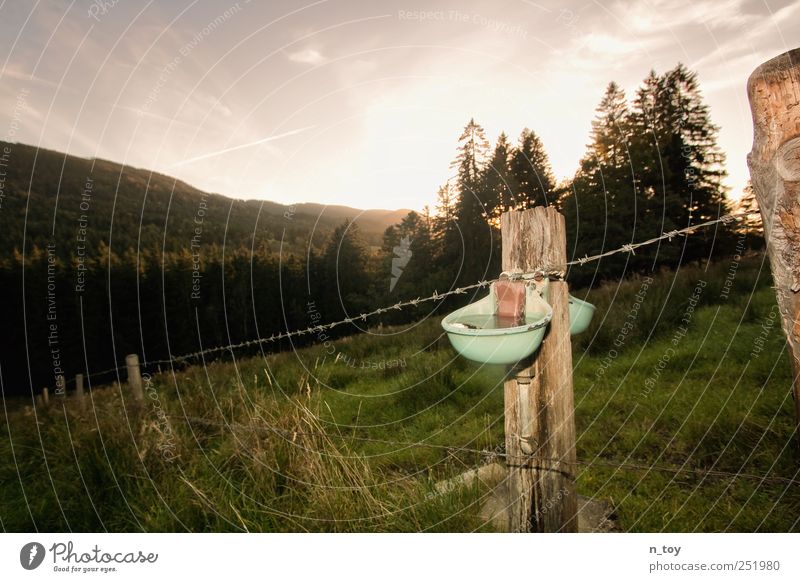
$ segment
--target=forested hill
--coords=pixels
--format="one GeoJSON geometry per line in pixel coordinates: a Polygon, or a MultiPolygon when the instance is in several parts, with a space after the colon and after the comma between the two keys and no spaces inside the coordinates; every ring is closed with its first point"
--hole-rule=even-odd
{"type": "Polygon", "coordinates": [[[79,237],[86,238],[81,244],[91,255],[110,243],[112,251],[120,254],[130,249],[164,249],[168,252],[182,252],[190,248],[198,221],[202,219],[201,244],[250,248],[255,233],[255,247],[279,251],[283,238],[283,253],[306,252],[309,240],[316,249],[323,245],[334,227],[350,217],[356,221],[365,240],[371,246],[380,246],[385,228],[401,220],[409,211],[365,210],[316,204],[299,204],[293,207],[267,201],[233,199],[217,194],[206,193],[172,177],[103,160],[81,158],[22,144],[0,142],[0,195],[0,253],[6,257],[16,249],[22,251],[24,231],[28,249],[54,242],[57,255],[65,259],[75,255],[79,237]]]}

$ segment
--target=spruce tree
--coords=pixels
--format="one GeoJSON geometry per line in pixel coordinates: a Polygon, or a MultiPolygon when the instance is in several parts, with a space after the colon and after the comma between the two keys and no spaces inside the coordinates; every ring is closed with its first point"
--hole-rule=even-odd
{"type": "Polygon", "coordinates": [[[356,224],[348,219],[336,227],[323,250],[321,258],[321,287],[317,290],[328,317],[339,318],[346,313],[355,314],[369,307],[373,291],[368,269],[369,252],[356,224]]]}
{"type": "Polygon", "coordinates": [[[513,207],[513,195],[516,188],[516,183],[513,179],[510,166],[512,149],[505,133],[501,133],[499,137],[491,159],[485,169],[485,184],[487,212],[485,214],[485,218],[496,222],[502,213],[513,207]]]}
{"type": "MultiPolygon", "coordinates": [[[[653,194],[650,200],[650,212],[654,217],[660,215],[664,231],[680,228],[715,218],[728,212],[730,208],[722,182],[725,175],[724,164],[725,159],[717,144],[718,129],[711,121],[708,107],[704,104],[696,74],[680,64],[660,77],[653,72],[645,79],[634,103],[633,128],[639,142],[635,149],[641,155],[640,176],[642,187],[653,194]]],[[[724,225],[720,229],[700,232],[688,239],[682,253],[683,261],[708,258],[716,241],[726,246],[731,242],[732,230],[724,225]]]]}
{"type": "Polygon", "coordinates": [[[457,169],[456,185],[458,190],[458,200],[455,212],[460,235],[463,241],[463,250],[464,264],[458,281],[463,282],[472,282],[495,270],[498,263],[496,250],[497,238],[486,218],[490,198],[485,186],[485,170],[488,159],[489,145],[482,127],[471,119],[459,138],[458,154],[450,166],[457,169]]]}
{"type": "Polygon", "coordinates": [[[518,208],[530,208],[540,205],[546,206],[552,204],[556,201],[555,191],[556,183],[547,154],[539,137],[526,127],[520,135],[519,144],[513,151],[511,162],[511,173],[516,189],[513,193],[513,201],[512,206],[518,208]]]}
{"type": "MultiPolygon", "coordinates": [[[[606,251],[634,241],[636,234],[638,203],[636,185],[633,178],[629,148],[630,114],[624,92],[616,83],[611,82],[596,110],[596,116],[592,123],[591,142],[563,202],[563,209],[567,222],[570,250],[577,256],[591,255],[606,251]]],[[[619,277],[629,268],[629,257],[619,255],[611,257],[592,267],[592,276],[609,277],[619,277]]],[[[579,278],[586,278],[585,274],[578,274],[579,278]]]]}
{"type": "Polygon", "coordinates": [[[473,227],[481,223],[486,216],[487,196],[484,187],[484,169],[488,160],[489,146],[483,128],[471,118],[459,138],[458,153],[450,167],[457,170],[456,182],[459,195],[456,214],[458,220],[461,226],[473,227]]]}
{"type": "Polygon", "coordinates": [[[436,215],[432,218],[432,242],[434,250],[434,267],[440,277],[441,283],[448,285],[455,281],[463,260],[463,243],[457,220],[456,212],[458,199],[454,187],[447,183],[440,187],[437,193],[436,215]]]}

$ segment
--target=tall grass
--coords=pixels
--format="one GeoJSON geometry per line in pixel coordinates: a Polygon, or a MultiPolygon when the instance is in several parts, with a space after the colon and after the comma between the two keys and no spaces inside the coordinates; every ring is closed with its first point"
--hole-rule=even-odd
{"type": "Polygon", "coordinates": [[[671,333],[678,327],[697,288],[700,287],[698,307],[713,305],[730,304],[742,309],[749,322],[755,321],[767,314],[747,308],[755,292],[770,286],[772,281],[766,258],[762,255],[754,255],[737,260],[731,259],[701,266],[694,264],[683,266],[676,271],[663,270],[646,276],[640,275],[617,282],[609,282],[595,289],[573,291],[574,295],[588,301],[598,307],[590,328],[585,333],[573,338],[573,344],[578,352],[598,355],[619,347],[615,342],[623,330],[629,330],[624,339],[622,349],[643,344],[671,333]],[[631,328],[625,324],[630,320],[636,324],[631,328]]]}

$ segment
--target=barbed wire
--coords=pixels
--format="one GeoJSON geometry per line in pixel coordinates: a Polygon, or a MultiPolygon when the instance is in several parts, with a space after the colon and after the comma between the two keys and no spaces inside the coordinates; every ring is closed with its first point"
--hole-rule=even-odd
{"type": "MultiPolygon", "coordinates": [[[[85,381],[89,383],[92,378],[97,378],[115,372],[126,370],[127,366],[125,365],[112,367],[104,370],[88,373],[80,373],[85,381]]],[[[76,378],[75,376],[64,379],[64,386],[72,385],[76,385],[76,378]]],[[[149,365],[151,362],[143,362],[143,364],[149,365]]]]}
{"type": "MultiPolygon", "coordinates": [[[[256,338],[229,345],[212,347],[181,355],[155,360],[147,360],[142,364],[153,366],[183,362],[208,355],[271,343],[286,339],[308,335],[318,335],[342,325],[363,322],[376,316],[434,301],[439,301],[452,296],[465,294],[469,291],[487,287],[494,283],[506,278],[512,280],[527,280],[545,278],[564,280],[567,267],[584,265],[620,253],[635,254],[636,249],[664,240],[671,241],[678,236],[692,234],[701,229],[720,223],[727,224],[754,215],[761,215],[759,210],[727,214],[718,218],[687,227],[666,232],[659,236],[636,243],[625,244],[618,248],[591,256],[585,256],[568,262],[562,266],[550,266],[527,271],[504,272],[499,278],[483,280],[443,292],[434,291],[432,295],[398,302],[392,305],[378,308],[371,311],[326,324],[320,324],[301,329],[273,334],[268,337],[256,338]]],[[[88,375],[94,377],[125,368],[121,366],[88,375]]]]}
{"type": "Polygon", "coordinates": [[[379,308],[353,317],[347,317],[342,320],[292,331],[283,332],[262,338],[257,338],[225,346],[219,346],[161,360],[148,362],[153,365],[183,361],[220,352],[239,349],[306,335],[320,334],[339,326],[366,320],[375,316],[433,301],[438,301],[451,296],[464,294],[472,290],[486,287],[506,277],[513,280],[527,280],[545,277],[563,279],[565,275],[565,268],[571,266],[581,265],[623,252],[634,254],[636,249],[663,240],[671,240],[677,236],[691,234],[700,229],[719,223],[728,223],[760,213],[758,211],[747,211],[738,213],[731,213],[715,219],[677,230],[673,230],[656,237],[637,243],[626,244],[619,248],[592,256],[586,256],[566,263],[564,268],[554,267],[537,268],[531,271],[504,273],[499,278],[482,280],[475,283],[440,293],[436,290],[432,295],[398,302],[393,305],[379,308]]]}
{"type": "Polygon", "coordinates": [[[756,210],[727,214],[716,219],[707,221],[681,229],[669,231],[664,233],[660,236],[636,243],[631,243],[623,245],[619,248],[592,256],[587,256],[568,262],[567,266],[581,265],[623,252],[635,254],[635,250],[641,247],[653,244],[662,240],[672,241],[676,236],[692,234],[700,229],[720,223],[730,224],[732,222],[754,215],[760,215],[760,211],[756,210]]]}

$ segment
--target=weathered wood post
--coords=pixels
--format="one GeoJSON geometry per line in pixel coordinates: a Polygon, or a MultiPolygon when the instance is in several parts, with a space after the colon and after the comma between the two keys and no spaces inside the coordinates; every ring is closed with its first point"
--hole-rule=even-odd
{"type": "MultiPolygon", "coordinates": [[[[562,279],[549,282],[549,302],[553,309],[553,317],[542,345],[533,358],[519,363],[510,373],[504,385],[506,449],[508,463],[509,523],[510,531],[559,532],[577,532],[577,496],[575,488],[576,463],[571,344],[569,326],[568,287],[562,279]]],[[[537,207],[532,209],[504,213],[501,218],[502,240],[502,267],[504,271],[520,270],[527,272],[537,269],[564,271],[566,267],[566,237],[564,217],[551,207],[537,207]]]]}
{"type": "Polygon", "coordinates": [[[44,406],[49,406],[49,388],[45,386],[42,390],[42,395],[41,393],[43,407],[44,406]]]}
{"type": "MultiPolygon", "coordinates": [[[[748,94],[751,106],[754,126],[754,143],[748,158],[754,193],[759,204],[782,323],[787,339],[793,367],[793,392],[797,422],[800,426],[800,47],[778,56],[760,65],[751,75],[748,82],[748,94]]],[[[796,435],[800,443],[800,428],[796,435]]]]}
{"type": "Polygon", "coordinates": [[[84,393],[83,378],[83,374],[79,373],[75,377],[76,393],[76,397],[80,411],[85,413],[85,402],[84,393]]]}
{"type": "Polygon", "coordinates": [[[143,393],[142,380],[138,355],[136,354],[130,354],[126,356],[126,361],[128,384],[135,400],[139,402],[143,401],[143,393]]]}

